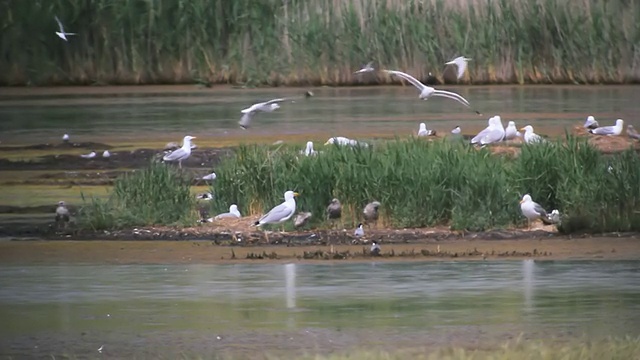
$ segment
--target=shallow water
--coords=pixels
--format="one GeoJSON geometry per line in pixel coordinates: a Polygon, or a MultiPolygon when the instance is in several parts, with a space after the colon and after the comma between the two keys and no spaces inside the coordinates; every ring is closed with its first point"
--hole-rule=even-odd
{"type": "Polygon", "coordinates": [[[618,117],[639,127],[640,122],[634,114],[640,113],[640,86],[441,86],[441,88],[458,92],[485,115],[479,116],[457,102],[442,97],[419,102],[417,91],[410,86],[341,88],[313,88],[315,96],[307,100],[302,97],[303,88],[245,90],[237,89],[199,89],[195,87],[161,87],[124,87],[55,89],[0,89],[0,140],[5,144],[58,142],[63,133],[70,133],[76,141],[95,141],[110,142],[144,140],[154,138],[180,140],[185,133],[196,134],[200,137],[248,137],[269,134],[277,136],[322,134],[387,135],[397,134],[403,136],[416,131],[419,122],[426,122],[428,127],[446,133],[456,125],[461,125],[464,133],[472,134],[485,127],[489,116],[500,114],[505,124],[512,119],[519,127],[531,123],[539,134],[561,134],[564,128],[582,124],[587,115],[594,115],[603,125],[612,124],[618,117]],[[257,115],[249,132],[239,129],[240,110],[254,103],[282,96],[298,97],[295,103],[286,103],[275,113],[257,115]]]}
{"type": "Polygon", "coordinates": [[[312,264],[154,265],[99,266],[93,265],[25,266],[0,266],[0,347],[0,355],[29,356],[66,353],[97,356],[96,349],[103,344],[110,355],[125,357],[143,353],[147,356],[174,354],[185,352],[208,354],[260,351],[267,352],[344,350],[353,347],[399,347],[412,345],[489,344],[523,335],[527,338],[555,340],[578,337],[595,338],[625,335],[640,336],[640,261],[525,261],[495,262],[389,263],[312,264]]]}

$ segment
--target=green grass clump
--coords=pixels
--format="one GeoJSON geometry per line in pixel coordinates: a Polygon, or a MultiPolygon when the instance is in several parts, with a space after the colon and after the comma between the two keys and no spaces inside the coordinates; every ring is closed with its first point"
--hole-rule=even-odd
{"type": "Polygon", "coordinates": [[[417,227],[449,225],[452,229],[478,231],[524,225],[526,221],[519,208],[519,201],[526,192],[549,211],[558,208],[564,217],[559,230],[566,232],[603,232],[640,230],[640,159],[632,149],[618,155],[603,155],[584,140],[567,135],[564,139],[534,146],[525,145],[516,159],[492,154],[489,148],[475,149],[463,143],[446,141],[424,141],[420,139],[397,140],[367,148],[326,146],[318,156],[308,157],[299,154],[299,148],[285,147],[273,148],[255,145],[242,145],[233,157],[223,161],[216,170],[215,196],[212,205],[214,211],[226,211],[230,203],[236,203],[244,214],[261,214],[282,201],[284,190],[295,190],[301,195],[297,200],[298,210],[312,211],[316,225],[323,221],[325,208],[334,196],[343,203],[343,217],[354,226],[359,220],[364,205],[373,200],[381,202],[381,220],[384,225],[395,227],[417,227]]]}
{"type": "MultiPolygon", "coordinates": [[[[0,85],[199,83],[239,83],[247,85],[331,85],[391,82],[387,76],[353,77],[352,73],[359,65],[374,60],[377,67],[401,69],[423,79],[430,71],[439,76],[444,62],[458,55],[470,56],[469,73],[460,81],[464,83],[626,83],[639,81],[638,44],[640,40],[640,2],[601,0],[488,0],[466,1],[422,0],[290,0],[286,1],[216,0],[169,1],[119,0],[50,0],[0,2],[0,69],[0,85]],[[57,29],[54,13],[64,22],[66,31],[79,33],[65,42],[53,34],[57,29]]],[[[449,79],[456,78],[450,69],[449,79]]]]}
{"type": "Polygon", "coordinates": [[[190,192],[190,179],[184,176],[181,171],[169,165],[153,162],[146,168],[126,174],[116,180],[112,191],[106,200],[92,198],[90,202],[86,202],[81,208],[78,217],[80,227],[96,230],[121,228],[131,226],[157,225],[190,224],[195,221],[195,199],[190,192]]]}

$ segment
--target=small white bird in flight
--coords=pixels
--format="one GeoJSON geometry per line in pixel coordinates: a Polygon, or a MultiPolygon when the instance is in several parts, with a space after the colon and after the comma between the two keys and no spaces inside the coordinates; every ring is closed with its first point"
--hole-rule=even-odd
{"type": "Polygon", "coordinates": [[[278,103],[288,100],[285,98],[277,98],[279,99],[274,99],[264,102],[254,104],[248,108],[241,110],[242,116],[239,122],[240,127],[244,129],[248,128],[251,121],[256,112],[260,111],[265,112],[272,112],[276,110],[281,107],[278,103]]]}
{"type": "Polygon", "coordinates": [[[197,138],[188,135],[184,137],[182,147],[174,151],[167,154],[163,157],[163,161],[169,162],[174,161],[178,161],[180,169],[181,167],[181,161],[186,160],[190,156],[191,152],[191,140],[197,138]]]}
{"type": "Polygon", "coordinates": [[[359,70],[353,73],[356,74],[360,74],[369,72],[373,72],[375,69],[372,67],[373,63],[374,62],[369,62],[369,63],[364,66],[364,67],[359,70]]]}
{"type": "Polygon", "coordinates": [[[87,159],[91,159],[95,157],[96,157],[96,155],[95,151],[91,151],[89,154],[85,154],[79,155],[83,158],[87,159]]]}
{"type": "Polygon", "coordinates": [[[624,120],[620,119],[617,119],[615,125],[613,126],[604,126],[589,130],[590,133],[598,135],[617,136],[618,136],[622,133],[624,120]]]}
{"type": "MultiPolygon", "coordinates": [[[[409,82],[417,88],[420,92],[419,98],[422,100],[425,100],[433,96],[438,96],[448,98],[457,101],[470,108],[472,107],[469,102],[465,98],[460,95],[453,92],[438,90],[432,87],[424,85],[419,81],[413,77],[405,73],[399,71],[389,70],[383,70],[390,74],[398,76],[404,79],[409,82]]],[[[474,110],[477,114],[481,115],[481,113],[475,110],[474,110]]]]}
{"type": "Polygon", "coordinates": [[[445,63],[447,65],[455,65],[457,68],[457,79],[460,79],[463,75],[465,71],[467,68],[467,62],[473,59],[460,56],[450,61],[445,63]]]}
{"type": "Polygon", "coordinates": [[[63,25],[57,16],[55,16],[55,19],[58,24],[60,31],[55,33],[57,36],[66,41],[68,41],[67,37],[65,36],[74,35],[78,35],[75,33],[68,33],[64,31],[64,29],[63,25]]]}

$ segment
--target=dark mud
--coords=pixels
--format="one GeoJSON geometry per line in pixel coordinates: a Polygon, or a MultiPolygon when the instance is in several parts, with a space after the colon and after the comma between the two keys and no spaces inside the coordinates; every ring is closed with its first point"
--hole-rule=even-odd
{"type": "MultiPolygon", "coordinates": [[[[160,161],[164,155],[163,150],[149,149],[139,149],[130,151],[112,152],[110,158],[103,158],[100,153],[94,159],[87,159],[83,158],[78,155],[48,155],[40,157],[32,161],[14,161],[4,158],[0,158],[0,170],[7,170],[97,170],[130,169],[141,168],[148,165],[152,160],[156,160],[160,161]]],[[[189,158],[181,164],[184,167],[206,167],[210,168],[218,164],[224,156],[227,156],[232,153],[233,148],[205,148],[194,150],[189,158]]]]}

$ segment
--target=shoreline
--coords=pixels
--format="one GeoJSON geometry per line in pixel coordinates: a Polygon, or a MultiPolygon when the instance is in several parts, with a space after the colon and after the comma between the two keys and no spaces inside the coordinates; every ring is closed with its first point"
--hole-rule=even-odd
{"type": "Polygon", "coordinates": [[[511,239],[499,238],[480,238],[469,235],[465,238],[423,238],[410,241],[394,240],[379,240],[382,251],[380,257],[369,254],[370,241],[355,244],[338,242],[278,241],[270,243],[225,243],[212,239],[187,239],[143,240],[137,239],[85,240],[62,237],[56,240],[48,239],[25,239],[0,241],[0,264],[30,264],[49,265],[65,263],[76,264],[205,264],[274,263],[279,264],[291,262],[300,263],[325,264],[368,262],[433,261],[488,261],[533,259],[537,261],[552,260],[640,260],[640,234],[621,234],[617,237],[611,236],[583,237],[552,235],[535,232],[524,238],[511,239]]]}

